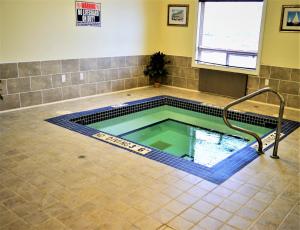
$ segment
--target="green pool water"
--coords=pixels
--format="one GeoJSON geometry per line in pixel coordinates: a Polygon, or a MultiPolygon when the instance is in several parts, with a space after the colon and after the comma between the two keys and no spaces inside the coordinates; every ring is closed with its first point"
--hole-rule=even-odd
{"type": "MultiPolygon", "coordinates": [[[[128,140],[158,149],[173,155],[187,159],[206,166],[211,167],[232,154],[254,140],[252,136],[231,129],[225,125],[222,118],[186,110],[165,105],[158,107],[95,123],[87,125],[88,126],[107,133],[124,138],[128,140]]],[[[236,121],[231,121],[231,123],[255,132],[261,136],[272,130],[271,129],[240,122],[236,121]]]]}

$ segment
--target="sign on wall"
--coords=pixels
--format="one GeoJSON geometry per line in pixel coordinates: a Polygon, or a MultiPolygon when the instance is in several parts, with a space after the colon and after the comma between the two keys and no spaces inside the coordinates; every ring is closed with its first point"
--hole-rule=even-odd
{"type": "Polygon", "coordinates": [[[100,3],[86,2],[81,1],[77,1],[75,2],[76,12],[76,25],[79,26],[90,26],[101,27],[101,5],[100,3]]]}

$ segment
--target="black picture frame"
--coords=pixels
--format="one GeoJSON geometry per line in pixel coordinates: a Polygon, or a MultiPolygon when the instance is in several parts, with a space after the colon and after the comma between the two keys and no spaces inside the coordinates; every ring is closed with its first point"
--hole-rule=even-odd
{"type": "Polygon", "coordinates": [[[282,8],[281,18],[280,27],[280,31],[283,32],[300,32],[300,5],[283,5],[282,8]]]}
{"type": "Polygon", "coordinates": [[[188,27],[189,15],[189,5],[187,4],[169,4],[168,7],[168,12],[167,25],[170,26],[175,26],[188,27]]]}

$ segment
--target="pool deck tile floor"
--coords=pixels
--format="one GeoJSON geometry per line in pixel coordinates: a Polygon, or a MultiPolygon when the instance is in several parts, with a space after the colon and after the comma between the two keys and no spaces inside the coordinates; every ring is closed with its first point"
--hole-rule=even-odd
{"type": "MultiPolygon", "coordinates": [[[[272,148],[252,162],[219,186],[163,164],[138,156],[127,151],[51,124],[43,120],[62,114],[97,108],[158,95],[170,95],[223,106],[233,99],[196,92],[164,87],[157,89],[151,87],[55,104],[0,114],[0,229],[118,229],[158,229],[162,230],[201,229],[300,229],[299,151],[300,147],[300,132],[299,128],[280,143],[279,149],[280,161],[269,158],[272,148]]],[[[251,102],[246,102],[236,108],[240,110],[272,115],[276,114],[278,108],[251,102]]],[[[286,109],[285,115],[286,119],[300,120],[300,111],[286,109]]]]}

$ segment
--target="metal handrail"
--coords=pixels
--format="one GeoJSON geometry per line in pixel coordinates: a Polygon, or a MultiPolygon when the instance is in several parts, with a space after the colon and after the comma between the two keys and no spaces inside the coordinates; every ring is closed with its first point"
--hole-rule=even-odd
{"type": "Polygon", "coordinates": [[[276,133],[274,146],[273,153],[270,157],[274,158],[275,159],[279,159],[279,157],[277,154],[280,136],[282,124],[283,114],[284,112],[285,100],[282,95],[277,92],[271,88],[270,87],[266,87],[238,99],[225,106],[223,113],[223,119],[226,125],[231,128],[248,134],[252,136],[257,140],[258,144],[258,152],[259,154],[263,154],[263,144],[261,138],[255,133],[246,129],[236,126],[232,125],[227,119],[228,109],[233,106],[245,101],[256,96],[266,92],[270,92],[276,94],[278,97],[280,101],[279,115],[278,116],[276,133]]]}

